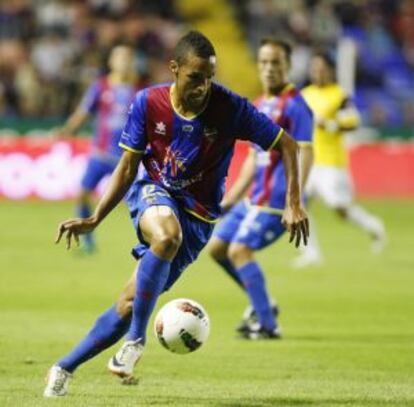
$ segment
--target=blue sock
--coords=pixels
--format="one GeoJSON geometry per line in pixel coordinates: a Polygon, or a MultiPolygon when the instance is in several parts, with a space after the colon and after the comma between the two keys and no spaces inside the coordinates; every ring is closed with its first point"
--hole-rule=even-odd
{"type": "Polygon", "coordinates": [[[258,320],[261,326],[268,330],[273,330],[276,326],[276,322],[272,312],[270,301],[266,290],[266,286],[263,274],[258,264],[252,261],[237,270],[251,301],[252,305],[256,312],[258,320]]]}
{"type": "Polygon", "coordinates": [[[239,286],[244,290],[245,292],[243,283],[238,273],[234,267],[229,259],[215,259],[216,261],[239,286]]]}
{"type": "Polygon", "coordinates": [[[146,330],[149,318],[155,306],[157,299],[164,289],[166,283],[169,275],[171,262],[160,258],[154,254],[151,250],[148,250],[142,258],[138,268],[137,277],[136,292],[133,304],[133,314],[130,329],[127,336],[129,340],[137,340],[139,337],[145,344],[146,330]]]}
{"type": "MultiPolygon", "coordinates": [[[[77,215],[81,218],[86,218],[90,216],[91,216],[92,212],[90,205],[86,203],[79,203],[77,207],[77,215]]],[[[92,233],[89,233],[82,236],[88,249],[93,249],[95,245],[94,239],[92,233]]]]}
{"type": "Polygon", "coordinates": [[[73,351],[58,361],[57,365],[70,372],[72,372],[81,364],[95,356],[115,343],[126,333],[130,324],[131,317],[122,318],[119,316],[114,305],[97,319],[94,327],[73,351]]]}

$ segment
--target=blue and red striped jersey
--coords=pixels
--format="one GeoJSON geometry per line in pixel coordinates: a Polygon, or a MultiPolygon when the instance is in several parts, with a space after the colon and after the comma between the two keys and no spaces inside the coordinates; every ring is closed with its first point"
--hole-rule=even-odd
{"type": "Polygon", "coordinates": [[[93,147],[94,152],[101,154],[118,157],[122,154],[122,149],[119,148],[119,140],[126,120],[128,108],[140,87],[133,84],[122,83],[116,84],[112,84],[108,76],[103,76],[94,82],[87,90],[80,104],[80,108],[87,113],[95,116],[94,128],[93,147]]]}
{"type": "Polygon", "coordinates": [[[282,133],[281,127],[271,121],[244,98],[237,95],[220,85],[213,83],[209,95],[209,99],[204,110],[194,118],[188,119],[177,113],[173,106],[170,93],[173,85],[165,84],[147,88],[139,92],[130,108],[126,125],[121,137],[120,147],[135,152],[143,152],[143,162],[145,169],[143,178],[159,184],[169,191],[184,208],[195,216],[209,222],[214,222],[220,214],[220,202],[223,196],[225,180],[232,155],[236,139],[244,139],[258,144],[265,150],[273,148],[282,133]]]}
{"type": "MultiPolygon", "coordinates": [[[[282,127],[300,144],[308,144],[312,143],[313,126],[313,115],[310,109],[297,89],[289,83],[279,95],[268,98],[263,96],[258,98],[254,103],[257,108],[274,122],[278,124],[282,127]]],[[[285,206],[286,190],[286,181],[283,163],[278,152],[274,150],[270,151],[265,151],[259,146],[254,146],[257,155],[256,168],[254,182],[251,193],[251,204],[266,207],[283,210],[285,206]]]]}

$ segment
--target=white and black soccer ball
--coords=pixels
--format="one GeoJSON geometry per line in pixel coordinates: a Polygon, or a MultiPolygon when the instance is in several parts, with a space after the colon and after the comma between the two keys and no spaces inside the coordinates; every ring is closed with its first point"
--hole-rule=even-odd
{"type": "Polygon", "coordinates": [[[186,354],[194,351],[200,348],[203,343],[207,340],[210,330],[210,324],[208,315],[202,306],[193,300],[187,299],[177,299],[169,302],[163,306],[157,314],[155,319],[154,326],[155,334],[162,346],[173,353],[182,354],[186,354]]]}

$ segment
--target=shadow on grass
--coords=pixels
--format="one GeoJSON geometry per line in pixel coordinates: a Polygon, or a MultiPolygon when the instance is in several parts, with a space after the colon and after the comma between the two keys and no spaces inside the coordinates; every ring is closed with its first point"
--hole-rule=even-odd
{"type": "MultiPolygon", "coordinates": [[[[241,399],[236,398],[224,400],[219,398],[214,398],[200,397],[202,398],[183,396],[157,396],[146,396],[141,399],[138,396],[136,400],[139,406],[170,406],[219,407],[257,407],[308,406],[319,406],[323,407],[334,406],[389,406],[389,401],[374,399],[369,400],[361,398],[354,398],[332,399],[334,398],[318,399],[295,398],[281,397],[258,398],[252,399],[247,398],[241,399]]],[[[105,407],[122,405],[122,399],[119,395],[107,397],[105,407]],[[109,399],[114,399],[113,403],[109,399]]],[[[392,405],[399,406],[406,406],[410,405],[408,400],[394,400],[392,405]]]]}
{"type": "Polygon", "coordinates": [[[311,342],[347,342],[356,343],[360,342],[365,343],[401,343],[412,342],[412,334],[392,333],[382,333],[380,334],[356,334],[318,335],[303,335],[305,336],[290,335],[285,337],[286,341],[311,342]]]}

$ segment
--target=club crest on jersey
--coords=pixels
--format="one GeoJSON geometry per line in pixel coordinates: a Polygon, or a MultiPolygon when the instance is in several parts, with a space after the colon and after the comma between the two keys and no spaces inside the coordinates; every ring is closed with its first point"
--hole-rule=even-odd
{"type": "Polygon", "coordinates": [[[194,128],[193,127],[191,124],[186,124],[182,126],[182,130],[185,132],[189,133],[193,131],[194,128]]]}
{"type": "Polygon", "coordinates": [[[218,131],[216,128],[212,127],[206,127],[205,126],[203,135],[211,141],[212,141],[216,139],[218,135],[218,131]]]}
{"type": "Polygon", "coordinates": [[[156,123],[155,132],[157,134],[161,135],[165,135],[166,133],[166,124],[163,122],[161,121],[156,123]]]}

